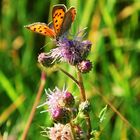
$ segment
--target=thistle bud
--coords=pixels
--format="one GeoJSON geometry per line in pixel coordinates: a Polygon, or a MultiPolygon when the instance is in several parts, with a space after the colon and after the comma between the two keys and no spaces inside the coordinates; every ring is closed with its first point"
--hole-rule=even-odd
{"type": "Polygon", "coordinates": [[[87,101],[83,102],[82,102],[79,107],[79,111],[85,113],[83,114],[88,114],[86,113],[90,112],[91,107],[89,102],[87,101]]]}
{"type": "Polygon", "coordinates": [[[53,58],[51,56],[46,53],[42,53],[40,54],[39,54],[38,58],[38,62],[42,64],[43,66],[48,67],[52,67],[54,65],[53,60],[53,58]]]}
{"type": "Polygon", "coordinates": [[[52,114],[51,112],[53,120],[60,123],[65,124],[69,122],[70,122],[71,116],[71,114],[69,110],[64,108],[60,108],[58,107],[54,109],[53,108],[52,114]]]}
{"type": "Polygon", "coordinates": [[[88,60],[83,60],[82,62],[78,63],[77,68],[78,66],[78,70],[82,73],[86,73],[89,72],[92,68],[92,63],[88,60]]]}
{"type": "Polygon", "coordinates": [[[73,96],[70,92],[66,92],[63,97],[63,102],[64,102],[66,107],[71,107],[75,104],[75,100],[73,96]]]}

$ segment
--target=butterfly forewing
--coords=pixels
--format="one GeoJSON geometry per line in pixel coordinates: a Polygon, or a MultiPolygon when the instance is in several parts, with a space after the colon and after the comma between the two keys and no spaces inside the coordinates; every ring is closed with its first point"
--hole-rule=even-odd
{"type": "Polygon", "coordinates": [[[37,33],[47,36],[52,37],[50,38],[54,38],[56,35],[53,29],[49,28],[45,23],[35,22],[37,23],[30,24],[26,26],[25,27],[30,30],[37,33]]]}
{"type": "Polygon", "coordinates": [[[61,29],[65,14],[66,8],[64,5],[56,5],[53,7],[52,14],[53,24],[56,35],[57,37],[61,29]]]}

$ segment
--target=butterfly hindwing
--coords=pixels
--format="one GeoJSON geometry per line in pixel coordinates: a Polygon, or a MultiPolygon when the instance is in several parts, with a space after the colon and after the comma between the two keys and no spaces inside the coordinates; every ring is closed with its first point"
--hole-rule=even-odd
{"type": "Polygon", "coordinates": [[[30,30],[37,33],[47,36],[50,36],[48,37],[54,38],[56,35],[54,31],[55,30],[53,30],[50,28],[44,23],[36,22],[37,23],[30,24],[26,26],[25,27],[30,30]]]}
{"type": "Polygon", "coordinates": [[[52,14],[53,24],[56,35],[57,37],[59,33],[61,29],[61,28],[64,18],[66,10],[66,9],[65,5],[59,4],[60,5],[56,5],[53,7],[52,14]]]}
{"type": "Polygon", "coordinates": [[[76,15],[76,9],[73,7],[71,7],[67,12],[67,13],[70,12],[72,17],[72,23],[75,19],[76,15]]]}
{"type": "Polygon", "coordinates": [[[73,21],[74,21],[76,13],[76,9],[73,7],[71,7],[65,14],[65,16],[60,30],[59,35],[60,36],[67,32],[70,28],[73,21]]]}

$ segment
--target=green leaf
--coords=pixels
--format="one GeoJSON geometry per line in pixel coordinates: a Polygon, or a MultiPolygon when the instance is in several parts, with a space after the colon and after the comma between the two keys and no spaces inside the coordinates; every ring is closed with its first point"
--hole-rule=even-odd
{"type": "Polygon", "coordinates": [[[99,115],[99,119],[100,121],[98,122],[102,123],[105,118],[105,116],[107,109],[107,105],[100,111],[99,115]]]}

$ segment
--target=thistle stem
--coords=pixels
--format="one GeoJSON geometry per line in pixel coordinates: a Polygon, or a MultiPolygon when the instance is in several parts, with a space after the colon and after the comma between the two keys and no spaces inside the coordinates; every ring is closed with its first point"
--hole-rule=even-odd
{"type": "MultiPolygon", "coordinates": [[[[79,88],[81,96],[81,101],[83,101],[83,102],[87,100],[86,97],[85,90],[84,86],[81,72],[77,71],[79,72],[77,72],[78,78],[79,85],[78,83],[79,87],[79,88]]],[[[91,123],[89,114],[86,114],[86,122],[88,130],[87,133],[87,139],[89,140],[90,139],[91,127],[91,123]]]]}
{"type": "Polygon", "coordinates": [[[78,85],[79,85],[79,83],[73,76],[63,69],[59,67],[58,67],[61,71],[69,77],[78,85]]]}
{"type": "Polygon", "coordinates": [[[81,96],[81,101],[84,101],[82,102],[86,101],[85,89],[84,88],[82,76],[80,72],[79,71],[77,72],[78,76],[78,81],[79,79],[78,83],[80,84],[78,84],[81,96]]]}
{"type": "Polygon", "coordinates": [[[35,114],[36,108],[40,100],[40,98],[42,94],[43,89],[44,89],[46,78],[46,76],[44,72],[42,72],[41,77],[40,85],[37,93],[35,101],[32,107],[32,109],[30,113],[30,115],[26,124],[22,135],[21,140],[26,140],[27,135],[32,122],[33,118],[35,114]]]}

